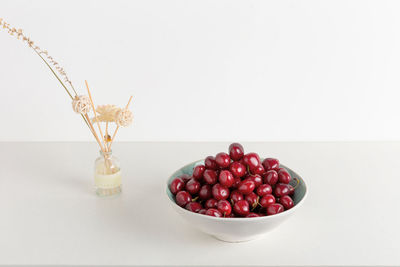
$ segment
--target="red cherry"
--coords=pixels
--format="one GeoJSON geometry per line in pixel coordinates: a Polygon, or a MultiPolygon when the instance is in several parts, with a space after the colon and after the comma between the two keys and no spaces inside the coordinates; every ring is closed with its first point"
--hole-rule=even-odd
{"type": "Polygon", "coordinates": [[[247,167],[248,165],[250,169],[256,168],[259,164],[260,166],[260,159],[258,155],[258,154],[251,152],[253,153],[249,153],[245,155],[244,154],[243,160],[247,167]]]}
{"type": "Polygon", "coordinates": [[[196,195],[200,190],[201,185],[198,181],[193,178],[187,182],[186,185],[185,189],[192,195],[196,195]]]}
{"type": "Polygon", "coordinates": [[[245,200],[249,203],[250,207],[253,209],[257,206],[259,198],[254,192],[251,193],[245,196],[245,200]]]}
{"type": "Polygon", "coordinates": [[[186,204],[185,209],[186,209],[193,212],[197,213],[202,209],[202,205],[200,203],[196,202],[190,202],[186,204]]]}
{"type": "Polygon", "coordinates": [[[263,180],[261,176],[257,174],[255,175],[250,175],[245,179],[248,179],[254,182],[255,186],[256,187],[257,187],[263,184],[263,180]]]}
{"type": "Polygon", "coordinates": [[[217,174],[217,172],[213,170],[207,169],[206,169],[203,175],[204,181],[209,184],[212,185],[216,183],[218,179],[217,174]]]}
{"type": "Polygon", "coordinates": [[[215,158],[216,162],[220,168],[225,168],[229,167],[231,159],[227,153],[221,152],[222,153],[218,153],[215,158]]]}
{"type": "Polygon", "coordinates": [[[243,194],[237,190],[234,190],[230,195],[230,199],[233,204],[240,200],[243,200],[244,198],[243,194]]]}
{"type": "Polygon", "coordinates": [[[276,203],[274,204],[272,204],[267,207],[267,215],[272,215],[283,212],[284,211],[284,207],[280,204],[276,203]]]}
{"type": "Polygon", "coordinates": [[[251,193],[255,188],[255,183],[253,181],[246,179],[239,184],[238,188],[239,192],[240,192],[246,195],[251,193]]]}
{"type": "Polygon", "coordinates": [[[181,191],[177,193],[176,198],[176,202],[179,206],[184,207],[187,203],[191,202],[192,198],[190,194],[188,192],[184,191],[181,191]]]}
{"type": "Polygon", "coordinates": [[[183,190],[183,189],[185,185],[184,181],[180,178],[176,178],[171,182],[170,187],[170,189],[171,193],[175,195],[176,194],[180,191],[183,190]]]}
{"type": "Polygon", "coordinates": [[[243,156],[244,154],[244,150],[242,145],[238,143],[232,143],[229,147],[229,154],[232,160],[236,161],[240,160],[243,156]]]}
{"type": "Polygon", "coordinates": [[[279,167],[279,160],[274,158],[267,158],[262,162],[262,166],[263,164],[265,170],[267,171],[272,170],[277,170],[279,167]]]}
{"type": "Polygon", "coordinates": [[[249,208],[249,203],[245,200],[238,200],[234,205],[234,211],[236,215],[244,216],[248,215],[250,211],[249,208]]]}
{"type": "Polygon", "coordinates": [[[281,197],[285,195],[288,195],[290,191],[289,186],[291,185],[280,183],[275,186],[274,195],[277,197],[281,197]]]}
{"type": "Polygon", "coordinates": [[[232,208],[230,204],[227,200],[221,200],[219,201],[218,202],[217,207],[218,209],[223,215],[225,217],[229,216],[231,214],[232,208]]]}
{"type": "Polygon", "coordinates": [[[204,206],[206,209],[213,208],[217,208],[218,201],[215,199],[209,199],[205,202],[204,206]]]}
{"type": "Polygon", "coordinates": [[[259,174],[260,175],[264,173],[265,172],[264,167],[260,164],[254,168],[252,168],[250,169],[251,173],[255,174],[259,174]]]}
{"type": "Polygon", "coordinates": [[[224,170],[220,172],[219,177],[219,182],[221,185],[229,188],[230,187],[234,184],[235,180],[231,172],[227,171],[228,170],[224,170]]]}
{"type": "Polygon", "coordinates": [[[250,213],[246,216],[247,218],[260,217],[258,214],[252,212],[250,213]]]}
{"type": "Polygon", "coordinates": [[[288,184],[291,180],[291,177],[289,173],[285,170],[280,170],[278,173],[278,178],[280,183],[288,184]]]}
{"type": "Polygon", "coordinates": [[[203,185],[200,189],[199,194],[199,198],[202,200],[207,200],[211,198],[212,197],[212,193],[211,186],[207,184],[205,185],[203,185]]]}
{"type": "Polygon", "coordinates": [[[234,188],[238,188],[239,184],[241,183],[241,179],[239,178],[235,178],[235,180],[232,186],[234,188]]]}
{"type": "Polygon", "coordinates": [[[199,165],[194,168],[193,173],[192,175],[195,179],[200,180],[204,177],[203,176],[205,170],[205,166],[203,165],[199,165]]]}
{"type": "Polygon", "coordinates": [[[268,194],[272,194],[272,187],[268,184],[263,184],[259,186],[258,186],[256,190],[258,196],[262,197],[268,194]]]}
{"type": "Polygon", "coordinates": [[[230,193],[228,188],[223,186],[219,184],[215,184],[212,188],[212,194],[215,199],[220,200],[227,199],[229,197],[229,193],[230,193]]]}
{"type": "Polygon", "coordinates": [[[205,214],[205,215],[217,217],[222,217],[222,213],[218,210],[214,208],[210,208],[209,210],[208,208],[205,214]]]}
{"type": "Polygon", "coordinates": [[[239,178],[245,175],[246,171],[246,167],[242,164],[238,162],[233,162],[230,164],[230,168],[229,168],[232,174],[237,178],[239,178]]]}
{"type": "Polygon", "coordinates": [[[216,162],[214,157],[213,156],[209,156],[207,157],[206,157],[205,161],[205,165],[206,169],[214,170],[218,169],[218,166],[216,162]]]}
{"type": "Polygon", "coordinates": [[[272,194],[268,194],[268,195],[263,196],[260,201],[260,205],[265,208],[266,208],[270,205],[275,203],[276,202],[275,198],[272,194]]]}
{"type": "Polygon", "coordinates": [[[264,175],[263,173],[263,179],[264,183],[267,183],[272,186],[276,184],[278,181],[278,173],[274,170],[269,170],[271,171],[267,171],[264,175]]]}
{"type": "Polygon", "coordinates": [[[206,209],[202,209],[197,213],[201,214],[205,214],[206,213],[206,209]]]}
{"type": "Polygon", "coordinates": [[[294,201],[293,203],[292,197],[291,199],[290,197],[286,195],[287,196],[283,196],[279,199],[279,203],[283,205],[282,206],[286,209],[285,210],[291,209],[294,205],[294,201]]]}

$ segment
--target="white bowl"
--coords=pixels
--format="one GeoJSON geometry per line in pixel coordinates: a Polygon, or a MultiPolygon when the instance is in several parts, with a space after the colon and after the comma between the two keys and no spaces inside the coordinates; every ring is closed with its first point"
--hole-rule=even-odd
{"type": "Polygon", "coordinates": [[[278,226],[293,214],[294,214],[304,201],[307,195],[307,189],[304,180],[297,174],[290,169],[284,166],[292,176],[299,179],[299,185],[296,189],[293,197],[294,207],[288,210],[278,214],[270,216],[247,218],[219,218],[191,212],[179,206],[175,202],[174,196],[170,191],[169,186],[174,178],[183,174],[192,175],[193,167],[200,164],[204,164],[204,160],[200,160],[185,166],[177,171],[168,179],[166,191],[171,204],[175,211],[183,217],[189,224],[203,232],[223,241],[230,242],[241,242],[253,240],[261,237],[278,226]]]}

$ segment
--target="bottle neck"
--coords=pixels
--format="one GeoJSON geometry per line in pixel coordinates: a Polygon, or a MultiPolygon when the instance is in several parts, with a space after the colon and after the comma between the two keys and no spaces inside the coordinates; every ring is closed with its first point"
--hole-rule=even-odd
{"type": "Polygon", "coordinates": [[[112,150],[108,151],[109,152],[104,152],[100,150],[100,154],[102,157],[109,158],[112,156],[112,150]]]}

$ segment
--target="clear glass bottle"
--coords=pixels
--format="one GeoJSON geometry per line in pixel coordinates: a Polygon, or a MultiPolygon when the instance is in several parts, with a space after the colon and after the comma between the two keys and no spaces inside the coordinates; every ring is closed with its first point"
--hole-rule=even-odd
{"type": "Polygon", "coordinates": [[[121,193],[121,175],[120,164],[118,159],[112,155],[112,151],[106,152],[99,151],[101,156],[96,159],[95,164],[95,175],[94,173],[95,180],[95,184],[96,194],[99,196],[104,197],[117,195],[121,193]]]}

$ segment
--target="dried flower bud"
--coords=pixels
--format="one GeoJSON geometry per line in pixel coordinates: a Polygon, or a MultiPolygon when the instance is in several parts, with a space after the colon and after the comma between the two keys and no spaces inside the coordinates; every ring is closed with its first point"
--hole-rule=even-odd
{"type": "Polygon", "coordinates": [[[76,113],[85,114],[89,112],[91,108],[91,104],[90,99],[88,96],[82,95],[81,96],[77,96],[73,99],[72,106],[73,109],[76,113]]]}
{"type": "Polygon", "coordinates": [[[133,119],[133,115],[131,111],[125,108],[120,110],[116,113],[116,119],[115,121],[118,126],[120,126],[124,127],[128,126],[132,123],[133,119]]]}

